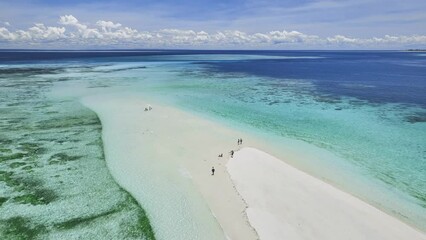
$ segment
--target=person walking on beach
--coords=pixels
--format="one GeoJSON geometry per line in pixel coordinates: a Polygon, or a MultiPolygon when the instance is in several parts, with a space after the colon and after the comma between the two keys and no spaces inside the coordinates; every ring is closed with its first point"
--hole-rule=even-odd
{"type": "Polygon", "coordinates": [[[211,170],[212,174],[210,175],[214,175],[215,171],[215,168],[213,166],[211,170]]]}
{"type": "Polygon", "coordinates": [[[240,145],[242,145],[243,141],[241,137],[240,141],[240,145]]]}
{"type": "Polygon", "coordinates": [[[231,154],[231,158],[233,158],[234,152],[232,149],[230,153],[231,154]]]}

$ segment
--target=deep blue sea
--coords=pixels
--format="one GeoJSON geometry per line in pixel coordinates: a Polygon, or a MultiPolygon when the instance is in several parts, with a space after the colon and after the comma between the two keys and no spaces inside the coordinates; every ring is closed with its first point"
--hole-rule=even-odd
{"type": "Polygon", "coordinates": [[[416,104],[426,108],[426,57],[419,54],[406,52],[293,52],[289,53],[281,52],[279,53],[270,53],[271,55],[298,56],[312,56],[321,58],[307,59],[272,59],[245,61],[237,61],[230,63],[217,62],[211,65],[211,69],[222,72],[239,72],[252,75],[269,77],[282,80],[283,83],[288,79],[308,79],[314,84],[319,94],[326,94],[338,99],[343,96],[352,97],[376,103],[399,103],[416,104]]]}
{"type": "Polygon", "coordinates": [[[133,51],[69,51],[65,52],[45,51],[36,51],[31,52],[10,50],[1,52],[0,63],[36,63],[52,61],[85,61],[94,62],[112,58],[123,58],[124,62],[130,57],[156,56],[183,55],[200,55],[204,54],[215,55],[223,54],[240,55],[284,56],[289,58],[279,59],[245,59],[239,60],[198,62],[207,65],[209,71],[218,72],[243,73],[249,75],[269,77],[281,80],[284,82],[288,79],[309,79],[315,86],[318,93],[329,95],[338,98],[342,96],[353,97],[377,103],[399,103],[416,104],[426,108],[426,53],[410,52],[376,51],[187,51],[183,50],[133,51]],[[311,55],[312,59],[306,58],[311,55]]]}
{"type": "MultiPolygon", "coordinates": [[[[321,177],[386,211],[422,229],[426,230],[426,53],[416,52],[378,51],[197,51],[193,50],[113,51],[11,51],[0,51],[0,74],[8,74],[12,82],[14,74],[28,74],[26,81],[31,82],[35,76],[59,82],[67,82],[71,85],[85,83],[92,88],[106,88],[114,86],[127,87],[146,95],[156,96],[161,100],[204,116],[222,121],[257,134],[270,136],[277,148],[291,139],[306,143],[334,154],[337,158],[325,158],[315,162],[308,162],[300,165],[312,165],[321,164],[322,168],[339,169],[339,174],[348,176],[343,180],[328,173],[317,173],[321,177]],[[358,183],[355,179],[364,179],[358,183]]],[[[4,86],[0,86],[1,91],[6,91],[4,86]]]]}

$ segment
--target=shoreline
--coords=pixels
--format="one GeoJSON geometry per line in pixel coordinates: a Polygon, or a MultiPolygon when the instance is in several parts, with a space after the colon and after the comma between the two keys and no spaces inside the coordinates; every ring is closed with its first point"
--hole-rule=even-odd
{"type": "Polygon", "coordinates": [[[409,225],[369,204],[333,186],[302,171],[267,153],[255,148],[245,148],[235,153],[235,158],[226,165],[237,189],[248,205],[247,214],[251,224],[257,231],[261,239],[377,239],[426,239],[425,234],[409,225]]]}
{"type": "MultiPolygon", "coordinates": [[[[148,181],[136,173],[129,174],[119,167],[122,156],[134,158],[130,163],[130,168],[145,168],[140,159],[142,155],[155,160],[167,159],[167,166],[157,165],[149,165],[159,173],[166,171],[165,178],[171,176],[185,186],[183,191],[190,196],[204,202],[213,217],[210,228],[202,230],[200,234],[208,233],[212,231],[218,235],[218,229],[224,232],[224,237],[232,239],[257,239],[256,227],[252,228],[249,223],[250,218],[246,214],[246,207],[251,207],[242,198],[244,194],[238,192],[235,183],[231,181],[232,175],[228,174],[227,165],[229,161],[227,152],[231,150],[239,150],[235,139],[243,137],[244,142],[254,143],[254,148],[265,144],[256,144],[256,140],[250,136],[207,120],[199,118],[188,113],[172,107],[154,104],[152,111],[146,112],[142,111],[148,102],[136,95],[126,96],[122,94],[109,94],[84,98],[82,103],[97,113],[102,122],[103,128],[113,133],[103,134],[104,144],[109,148],[114,145],[114,151],[106,148],[106,156],[109,168],[117,182],[134,196],[147,211],[150,218],[160,218],[146,206],[148,197],[141,193],[145,190],[135,186],[134,182],[126,178],[132,178],[141,181],[148,181]],[[111,135],[118,137],[126,137],[132,139],[124,144],[118,144],[112,139],[111,135]],[[214,177],[209,175],[209,171],[212,165],[217,169],[214,177]],[[218,153],[224,153],[224,158],[217,158],[218,153]],[[131,142],[135,141],[135,138],[143,147],[131,142]],[[136,147],[138,151],[134,151],[128,147],[136,147]],[[112,158],[115,163],[110,165],[112,158]],[[215,223],[221,225],[215,227],[215,223]]],[[[157,234],[157,231],[165,231],[154,222],[162,224],[161,219],[157,219],[152,223],[158,237],[165,236],[173,240],[170,230],[165,234],[157,234]]],[[[368,206],[372,206],[350,195],[346,194],[368,206]]],[[[203,206],[196,206],[197,210],[206,211],[203,206]]],[[[373,207],[375,209],[390,218],[395,219],[393,217],[373,207]]],[[[330,185],[320,180],[311,177],[324,184],[330,185]]],[[[397,222],[407,226],[402,222],[396,218],[397,222]]],[[[144,160],[143,164],[152,164],[144,160]]],[[[187,215],[193,220],[197,220],[192,216],[187,215]]],[[[335,190],[347,194],[339,189],[335,190]]],[[[199,214],[195,211],[190,214],[199,214]]],[[[241,153],[236,152],[236,157],[241,153]]],[[[207,217],[203,215],[199,219],[207,217]]]]}

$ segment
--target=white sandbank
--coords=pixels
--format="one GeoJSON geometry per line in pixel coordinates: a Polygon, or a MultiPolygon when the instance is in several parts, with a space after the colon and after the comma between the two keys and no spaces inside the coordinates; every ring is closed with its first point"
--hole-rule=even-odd
{"type": "Polygon", "coordinates": [[[130,93],[110,94],[86,97],[81,102],[96,112],[100,119],[103,127],[102,134],[107,164],[113,176],[122,187],[131,193],[147,212],[156,235],[157,239],[213,239],[240,239],[244,240],[257,239],[256,233],[248,222],[245,212],[245,205],[241,198],[236,191],[226,171],[225,165],[229,156],[228,151],[236,148],[238,134],[215,123],[198,118],[177,109],[150,102],[130,93]],[[216,175],[211,177],[211,169],[213,165],[216,169],[216,175]],[[154,108],[150,111],[143,111],[148,104],[154,108]],[[218,153],[224,153],[224,158],[218,158],[218,153]]]}
{"type": "Polygon", "coordinates": [[[82,103],[97,113],[102,123],[102,134],[107,164],[113,176],[122,187],[131,193],[147,212],[158,239],[236,239],[247,240],[260,238],[268,239],[426,239],[424,235],[398,220],[384,213],[362,201],[267,154],[253,148],[246,148],[236,152],[235,157],[230,159],[228,153],[231,149],[239,150],[236,139],[242,137],[245,145],[272,152],[264,142],[259,142],[251,136],[169,106],[149,101],[136,94],[122,92],[83,97],[82,103]],[[211,177],[210,170],[213,165],[216,169],[216,175],[211,177]],[[143,111],[148,104],[154,108],[150,111],[143,111]],[[223,152],[224,158],[216,157],[223,152]]]}
{"type": "Polygon", "coordinates": [[[238,191],[244,199],[248,206],[246,211],[250,222],[262,240],[283,239],[325,239],[329,240],[336,239],[408,239],[412,240],[419,239],[426,239],[425,235],[393,217],[362,201],[355,197],[301,171],[266,153],[254,148],[244,148],[235,154],[234,158],[227,163],[227,169],[238,191]]]}

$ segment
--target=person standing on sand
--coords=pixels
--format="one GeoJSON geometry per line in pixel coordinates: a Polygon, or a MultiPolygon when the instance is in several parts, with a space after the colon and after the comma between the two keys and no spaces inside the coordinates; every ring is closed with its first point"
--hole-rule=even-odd
{"type": "Polygon", "coordinates": [[[213,166],[211,170],[212,172],[211,176],[212,174],[213,176],[215,172],[215,168],[213,166]]]}
{"type": "Polygon", "coordinates": [[[241,137],[240,141],[240,145],[242,145],[243,141],[241,137]]]}
{"type": "Polygon", "coordinates": [[[231,154],[231,158],[233,158],[234,152],[232,149],[230,153],[231,154]]]}

